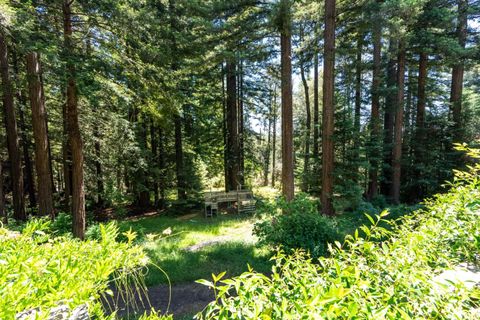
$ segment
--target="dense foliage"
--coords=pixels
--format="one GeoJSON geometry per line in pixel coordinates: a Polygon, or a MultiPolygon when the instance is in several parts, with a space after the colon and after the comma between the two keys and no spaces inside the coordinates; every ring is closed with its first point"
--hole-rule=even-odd
{"type": "MultiPolygon", "coordinates": [[[[336,242],[330,245],[330,257],[313,260],[301,251],[290,257],[279,252],[271,277],[251,271],[233,279],[221,280],[222,275],[214,276],[214,282],[201,281],[214,288],[217,297],[198,318],[205,319],[406,319],[478,319],[478,299],[480,292],[478,288],[457,280],[441,281],[437,276],[445,270],[455,268],[460,262],[477,263],[480,250],[480,222],[478,218],[480,191],[480,166],[478,162],[469,172],[458,172],[449,192],[438,195],[426,202],[426,208],[415,212],[396,223],[390,222],[393,229],[388,230],[380,226],[389,212],[377,215],[371,228],[363,227],[364,237],[358,231],[346,237],[344,243],[336,242]]],[[[470,150],[468,155],[478,157],[480,152],[470,150]]]]}
{"type": "Polygon", "coordinates": [[[451,177],[451,170],[464,164],[454,151],[451,143],[476,139],[480,122],[478,46],[479,0],[325,1],[175,0],[15,1],[0,0],[1,89],[5,130],[0,132],[0,153],[5,200],[5,212],[22,221],[30,215],[56,215],[60,210],[72,214],[76,236],[84,237],[85,211],[99,213],[106,208],[130,206],[127,211],[140,212],[151,208],[162,210],[172,206],[183,209],[198,206],[202,190],[225,187],[228,191],[243,186],[288,184],[289,199],[294,196],[294,184],[313,197],[322,193],[330,214],[355,210],[365,201],[414,203],[443,189],[441,184],[451,177]]]}
{"type": "Polygon", "coordinates": [[[115,241],[118,231],[113,225],[101,225],[101,240],[83,242],[67,237],[56,237],[49,233],[50,227],[50,222],[45,220],[34,220],[27,223],[24,227],[22,233],[10,231],[0,227],[0,319],[14,319],[16,315],[24,311],[36,309],[37,313],[37,319],[46,319],[49,315],[50,309],[65,305],[72,310],[86,303],[90,317],[104,318],[104,310],[100,298],[106,296],[111,288],[109,284],[114,282],[121,291],[127,289],[126,294],[136,287],[139,290],[144,290],[142,283],[142,269],[149,262],[142,248],[131,243],[134,237],[133,233],[127,234],[130,241],[120,242],[115,241]]]}
{"type": "MultiPolygon", "coordinates": [[[[279,199],[267,209],[264,215],[259,217],[259,221],[255,224],[253,232],[259,239],[258,244],[277,248],[281,247],[287,254],[296,249],[302,249],[309,253],[314,258],[328,255],[328,244],[337,241],[342,241],[346,235],[351,234],[360,226],[373,224],[370,217],[385,210],[384,203],[378,203],[378,207],[369,202],[361,202],[356,210],[336,217],[329,217],[318,214],[318,208],[320,204],[318,200],[305,194],[299,193],[293,201],[287,203],[283,198],[279,199]]],[[[400,205],[388,208],[389,212],[388,220],[395,220],[419,208],[419,205],[412,206],[400,205]]]]}
{"type": "Polygon", "coordinates": [[[335,219],[318,214],[318,202],[298,195],[297,198],[290,202],[280,201],[279,209],[289,214],[273,214],[273,218],[269,216],[266,220],[256,223],[254,231],[255,235],[259,237],[259,243],[276,246],[281,245],[287,252],[293,249],[302,248],[310,252],[312,256],[316,257],[327,254],[327,244],[341,239],[340,233],[335,219]]]}

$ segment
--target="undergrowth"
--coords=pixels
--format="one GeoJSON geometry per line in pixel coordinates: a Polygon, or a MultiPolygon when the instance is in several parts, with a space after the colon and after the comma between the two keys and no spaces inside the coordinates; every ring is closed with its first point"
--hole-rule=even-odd
{"type": "MultiPolygon", "coordinates": [[[[31,220],[22,228],[22,232],[8,230],[0,225],[0,319],[14,319],[19,313],[29,310],[35,310],[34,319],[46,319],[51,309],[65,304],[71,310],[82,305],[86,305],[91,318],[102,319],[106,318],[100,297],[110,295],[109,284],[114,282],[118,290],[122,291],[126,300],[133,291],[141,292],[146,289],[143,280],[144,269],[147,265],[148,259],[142,248],[132,243],[136,235],[132,232],[124,233],[125,242],[117,242],[118,230],[114,224],[99,225],[100,235],[99,240],[80,241],[69,237],[56,237],[50,233],[51,222],[44,220],[31,220]]],[[[116,308],[113,304],[111,312],[116,308]]]]}
{"type": "MultiPolygon", "coordinates": [[[[425,203],[425,207],[397,221],[387,220],[388,211],[366,219],[371,220],[371,227],[364,226],[340,242],[336,241],[329,246],[330,256],[313,260],[309,255],[299,250],[292,255],[277,253],[271,277],[252,270],[232,279],[222,280],[224,274],[214,275],[212,281],[199,281],[215,290],[216,299],[196,318],[201,319],[479,319],[478,303],[480,295],[479,287],[470,287],[461,282],[444,283],[435,279],[437,275],[464,262],[478,265],[480,245],[480,167],[478,163],[467,172],[456,172],[456,178],[451,184],[451,191],[437,196],[425,203]]],[[[463,148],[469,156],[479,158],[479,151],[463,148]]]]}

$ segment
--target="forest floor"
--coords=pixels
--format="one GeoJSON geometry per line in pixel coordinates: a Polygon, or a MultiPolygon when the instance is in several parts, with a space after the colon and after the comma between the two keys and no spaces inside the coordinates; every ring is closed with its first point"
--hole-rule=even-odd
{"type": "MultiPolygon", "coordinates": [[[[207,287],[194,282],[200,279],[211,280],[212,275],[226,271],[225,278],[231,278],[248,270],[248,266],[259,272],[266,274],[270,273],[272,265],[271,257],[273,253],[268,247],[259,245],[253,231],[254,224],[262,218],[262,213],[274,210],[274,198],[279,195],[277,190],[269,188],[262,188],[253,191],[260,200],[257,204],[257,213],[253,215],[224,213],[212,218],[205,218],[202,211],[188,211],[180,215],[170,215],[162,213],[148,212],[119,223],[122,230],[131,230],[137,232],[139,241],[146,251],[153,265],[147,274],[146,281],[148,288],[148,299],[143,298],[143,305],[140,300],[142,297],[137,295],[136,300],[139,313],[150,310],[152,306],[158,311],[171,313],[178,319],[190,319],[214,299],[213,293],[207,287]]],[[[341,215],[337,220],[338,228],[345,234],[350,234],[358,227],[369,222],[364,215],[357,212],[341,215]]],[[[391,218],[400,216],[413,209],[401,206],[392,210],[391,218]]],[[[128,308],[119,304],[119,315],[128,316],[128,308]]]]}
{"type": "MultiPolygon", "coordinates": [[[[205,218],[202,212],[190,212],[183,215],[177,216],[158,215],[131,219],[121,223],[121,229],[131,229],[137,233],[140,240],[155,267],[151,267],[147,275],[146,282],[148,289],[148,300],[143,297],[143,306],[140,302],[140,297],[136,297],[140,312],[148,310],[152,307],[160,311],[174,314],[176,319],[191,319],[191,316],[202,310],[208,303],[214,299],[213,293],[206,287],[195,282],[200,279],[211,279],[212,275],[226,271],[226,277],[232,277],[247,271],[249,266],[255,270],[267,274],[271,268],[271,252],[268,248],[256,245],[257,240],[253,233],[253,226],[257,219],[254,215],[234,214],[221,214],[213,218],[205,218]]],[[[119,315],[127,316],[129,311],[125,306],[120,305],[119,315]]]]}

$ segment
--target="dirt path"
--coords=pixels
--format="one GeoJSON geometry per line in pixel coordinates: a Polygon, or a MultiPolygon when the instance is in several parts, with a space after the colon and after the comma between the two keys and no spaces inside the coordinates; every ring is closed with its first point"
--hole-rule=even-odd
{"type": "MultiPolygon", "coordinates": [[[[148,299],[143,295],[135,294],[135,301],[130,301],[127,305],[118,299],[118,292],[114,294],[114,299],[118,301],[117,306],[118,310],[117,315],[121,318],[125,318],[134,317],[134,313],[142,314],[152,308],[163,313],[173,314],[175,318],[193,315],[202,310],[210,302],[214,300],[214,296],[212,290],[203,285],[195,283],[189,283],[171,286],[171,298],[169,306],[169,299],[170,291],[168,285],[162,285],[150,287],[148,291],[148,299]]],[[[113,300],[109,298],[110,302],[113,300]]]]}

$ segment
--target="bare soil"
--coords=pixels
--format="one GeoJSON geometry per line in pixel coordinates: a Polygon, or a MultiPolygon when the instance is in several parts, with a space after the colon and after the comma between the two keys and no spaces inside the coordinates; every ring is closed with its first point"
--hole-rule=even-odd
{"type": "Polygon", "coordinates": [[[149,288],[147,296],[137,293],[134,295],[135,299],[126,303],[120,299],[118,291],[114,291],[114,297],[109,299],[107,305],[113,306],[113,301],[117,301],[116,305],[117,315],[120,318],[133,318],[153,309],[164,314],[173,314],[175,319],[193,315],[199,312],[205,308],[207,304],[214,300],[214,295],[212,290],[203,285],[195,283],[173,285],[171,288],[167,285],[161,285],[149,288]]]}

